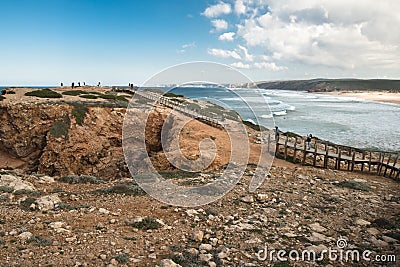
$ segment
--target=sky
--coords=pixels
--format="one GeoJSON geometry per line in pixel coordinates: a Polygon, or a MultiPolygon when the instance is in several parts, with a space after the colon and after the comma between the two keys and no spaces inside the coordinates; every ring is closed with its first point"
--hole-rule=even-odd
{"type": "Polygon", "coordinates": [[[400,14],[400,0],[284,0],[154,0],[150,1],[116,0],[0,0],[0,12],[2,20],[0,24],[0,85],[57,85],[61,82],[68,84],[79,81],[94,85],[100,80],[103,84],[122,85],[130,83],[141,84],[158,72],[173,65],[194,61],[207,61],[225,64],[237,69],[254,81],[324,78],[400,78],[400,14]]]}

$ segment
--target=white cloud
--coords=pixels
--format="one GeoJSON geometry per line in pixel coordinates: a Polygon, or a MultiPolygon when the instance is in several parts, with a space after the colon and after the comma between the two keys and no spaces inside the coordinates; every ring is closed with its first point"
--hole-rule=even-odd
{"type": "Polygon", "coordinates": [[[241,60],[241,56],[235,51],[221,49],[217,49],[213,48],[214,49],[208,49],[208,54],[218,57],[223,58],[231,58],[239,60],[241,60]]]}
{"type": "Polygon", "coordinates": [[[321,66],[328,73],[333,69],[347,73],[371,73],[374,77],[379,69],[384,73],[400,73],[400,36],[395,29],[400,23],[398,12],[400,8],[400,1],[383,0],[379,1],[373,0],[337,0],[333,1],[311,0],[300,1],[296,0],[232,0],[234,12],[241,17],[229,17],[229,24],[238,26],[235,34],[223,34],[218,37],[219,40],[238,42],[238,47],[235,51],[245,61],[249,62],[262,61],[248,65],[251,68],[281,70],[291,64],[298,64],[304,67],[301,73],[322,73],[321,66]]]}
{"type": "Polygon", "coordinates": [[[219,3],[206,8],[202,14],[203,15],[209,18],[212,18],[217,17],[223,14],[230,14],[232,10],[230,4],[222,2],[219,3]]]}
{"type": "Polygon", "coordinates": [[[219,40],[224,41],[233,41],[234,39],[235,33],[233,32],[228,32],[221,34],[218,38],[219,40]]]}
{"type": "Polygon", "coordinates": [[[250,65],[248,64],[246,64],[242,62],[234,62],[236,63],[232,63],[231,66],[236,68],[243,69],[249,69],[250,67],[250,65]]]}
{"type": "Polygon", "coordinates": [[[254,62],[254,67],[260,69],[266,69],[274,71],[279,71],[286,70],[289,68],[282,66],[277,66],[275,62],[256,62],[255,64],[254,62]]]}
{"type": "Polygon", "coordinates": [[[240,45],[238,45],[238,48],[243,51],[244,57],[243,56],[244,60],[249,61],[254,61],[254,56],[249,54],[248,51],[249,50],[245,47],[240,45]]]}
{"type": "Polygon", "coordinates": [[[181,54],[185,53],[188,49],[194,48],[196,47],[196,43],[194,42],[191,43],[183,44],[180,49],[177,50],[177,53],[181,54]]]}
{"type": "Polygon", "coordinates": [[[226,21],[222,19],[215,19],[217,20],[212,20],[211,22],[216,31],[226,30],[228,28],[228,24],[227,21],[226,21]]]}
{"type": "Polygon", "coordinates": [[[234,6],[235,13],[239,15],[241,14],[245,14],[246,12],[246,7],[243,2],[242,0],[236,0],[234,6]]]}

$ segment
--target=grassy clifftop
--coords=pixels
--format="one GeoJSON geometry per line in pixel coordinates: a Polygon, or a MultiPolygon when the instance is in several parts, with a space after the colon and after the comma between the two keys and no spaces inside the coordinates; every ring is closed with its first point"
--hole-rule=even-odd
{"type": "Polygon", "coordinates": [[[365,80],[357,79],[314,79],[310,80],[298,80],[284,81],[262,82],[258,83],[258,88],[269,89],[294,90],[303,91],[318,92],[341,91],[366,91],[370,90],[375,91],[380,91],[382,90],[394,92],[400,92],[400,80],[376,79],[365,80]]]}

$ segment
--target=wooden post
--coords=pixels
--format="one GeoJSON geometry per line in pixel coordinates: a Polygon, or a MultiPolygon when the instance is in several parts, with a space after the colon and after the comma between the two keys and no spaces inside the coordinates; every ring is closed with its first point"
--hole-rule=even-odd
{"type": "Polygon", "coordinates": [[[325,151],[324,164],[324,168],[328,168],[328,164],[329,154],[328,156],[329,152],[329,148],[326,142],[325,144],[325,151]]]}
{"type": "Polygon", "coordinates": [[[398,153],[395,159],[389,175],[389,177],[391,177],[395,169],[395,166],[398,160],[399,156],[399,155],[398,153]]]}
{"type": "Polygon", "coordinates": [[[363,172],[364,167],[365,153],[366,152],[362,151],[362,159],[363,161],[361,167],[361,172],[363,172]]]}
{"type": "Polygon", "coordinates": [[[369,161],[369,165],[368,169],[369,167],[369,172],[371,172],[371,165],[372,157],[372,153],[370,150],[369,161]]]}
{"type": "MultiPolygon", "coordinates": [[[[351,160],[347,161],[347,170],[350,171],[350,165],[351,161],[349,161],[351,160]]],[[[350,148],[349,153],[349,158],[352,154],[352,148],[350,148]]]]}
{"type": "Polygon", "coordinates": [[[383,165],[383,163],[385,156],[385,152],[384,154],[383,152],[382,157],[380,157],[378,168],[378,175],[380,175],[383,165]]]}
{"type": "Polygon", "coordinates": [[[286,136],[286,138],[284,146],[284,157],[286,161],[287,158],[287,150],[288,136],[286,136]]]}
{"type": "Polygon", "coordinates": [[[355,160],[355,156],[356,152],[354,150],[352,157],[352,164],[351,171],[354,171],[355,160]]]}
{"type": "Polygon", "coordinates": [[[389,153],[389,157],[386,164],[385,169],[383,176],[385,177],[387,172],[387,170],[389,166],[390,160],[392,155],[390,154],[389,153]]]}
{"type": "Polygon", "coordinates": [[[307,153],[306,149],[307,149],[306,145],[306,141],[304,141],[303,157],[303,159],[302,164],[305,165],[306,157],[306,151],[307,153]]]}
{"type": "Polygon", "coordinates": [[[271,139],[270,134],[269,132],[268,135],[268,152],[270,152],[270,144],[271,140],[269,139],[271,139]]]}
{"type": "Polygon", "coordinates": [[[342,152],[340,147],[339,150],[337,162],[337,169],[340,170],[341,166],[340,167],[341,163],[341,154],[342,152]]]}
{"type": "Polygon", "coordinates": [[[293,162],[296,163],[296,159],[297,145],[297,137],[296,135],[295,140],[294,149],[293,162]]]}
{"type": "Polygon", "coordinates": [[[313,166],[316,166],[316,161],[317,151],[317,147],[318,145],[316,140],[314,143],[315,147],[314,148],[314,153],[313,166]]]}

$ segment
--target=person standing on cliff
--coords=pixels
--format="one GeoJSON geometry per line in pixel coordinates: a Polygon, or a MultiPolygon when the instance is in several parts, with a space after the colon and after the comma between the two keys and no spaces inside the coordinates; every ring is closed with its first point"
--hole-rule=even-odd
{"type": "Polygon", "coordinates": [[[100,80],[97,85],[99,88],[101,84],[100,80]]]}
{"type": "Polygon", "coordinates": [[[73,90],[75,86],[74,82],[73,81],[71,86],[72,88],[73,90]]]}
{"type": "Polygon", "coordinates": [[[312,149],[311,148],[311,146],[312,134],[310,133],[307,137],[306,141],[308,145],[308,150],[312,149]]]}
{"type": "Polygon", "coordinates": [[[280,131],[278,127],[279,126],[275,126],[275,139],[277,143],[279,140],[280,131]]]}

